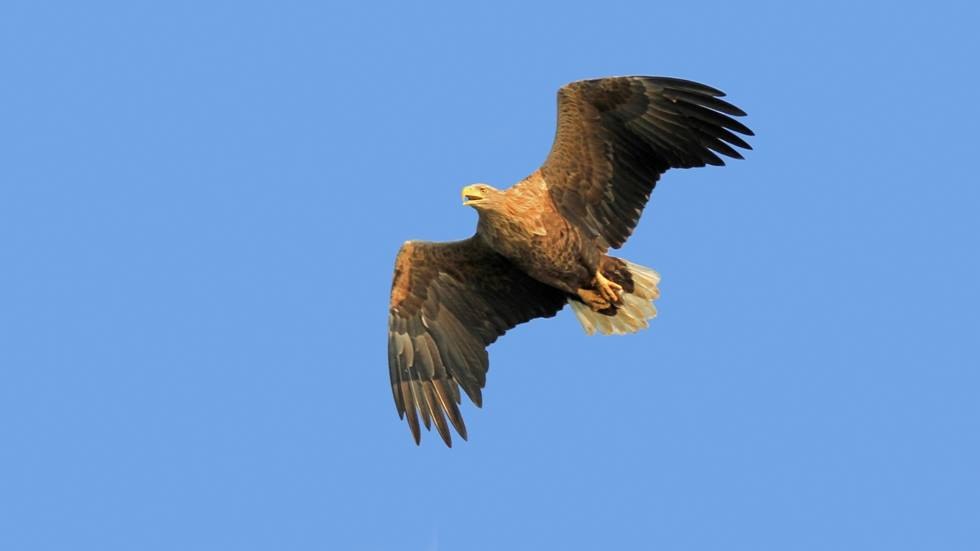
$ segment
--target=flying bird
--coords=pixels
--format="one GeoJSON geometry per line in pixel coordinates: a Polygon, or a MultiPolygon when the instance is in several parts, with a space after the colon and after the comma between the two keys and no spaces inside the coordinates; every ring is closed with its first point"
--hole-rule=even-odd
{"type": "Polygon", "coordinates": [[[553,316],[568,303],[587,333],[624,334],[643,329],[656,314],[653,301],[659,297],[659,276],[654,270],[606,254],[610,248],[620,248],[631,234],[659,178],[667,169],[725,165],[719,155],[742,159],[737,148],[752,149],[738,134],[753,136],[751,130],[733,118],[746,113],[722,99],[724,92],[693,81],[663,77],[632,76],[576,81],[559,89],[556,138],[542,167],[504,191],[482,183],[462,188],[463,205],[473,207],[479,215],[476,234],[456,242],[407,241],[397,254],[390,300],[388,350],[391,385],[398,416],[406,418],[416,444],[420,443],[420,421],[429,430],[433,424],[448,447],[452,445],[449,423],[464,440],[468,435],[460,412],[461,390],[480,408],[489,362],[486,347],[512,327],[535,318],[553,316]]]}

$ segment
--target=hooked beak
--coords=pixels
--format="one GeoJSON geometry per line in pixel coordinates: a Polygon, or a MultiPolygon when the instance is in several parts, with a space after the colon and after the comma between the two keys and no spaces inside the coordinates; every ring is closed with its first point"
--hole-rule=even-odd
{"type": "Polygon", "coordinates": [[[474,184],[463,188],[461,193],[464,206],[470,206],[483,199],[484,199],[484,196],[474,184]]]}

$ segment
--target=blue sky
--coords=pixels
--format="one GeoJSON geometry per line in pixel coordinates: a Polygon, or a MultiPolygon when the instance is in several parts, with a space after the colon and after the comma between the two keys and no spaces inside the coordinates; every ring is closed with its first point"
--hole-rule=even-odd
{"type": "Polygon", "coordinates": [[[0,548],[23,550],[466,549],[974,550],[980,548],[980,310],[976,160],[978,13],[974,3],[679,2],[428,5],[304,2],[8,2],[0,12],[0,548]],[[585,337],[571,313],[519,327],[493,346],[484,408],[464,407],[471,440],[448,451],[431,432],[417,448],[391,404],[385,355],[387,303],[394,253],[405,239],[449,240],[471,235],[476,213],[459,205],[460,187],[480,180],[504,187],[527,175],[544,159],[554,132],[555,90],[572,79],[619,74],[677,75],[719,87],[748,112],[755,150],[730,166],[667,174],[622,255],[663,275],[660,315],[650,330],[626,338],[585,337]]]}

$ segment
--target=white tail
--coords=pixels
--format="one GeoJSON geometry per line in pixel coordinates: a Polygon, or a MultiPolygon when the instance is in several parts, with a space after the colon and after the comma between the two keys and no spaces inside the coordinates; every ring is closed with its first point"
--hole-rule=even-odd
{"type": "Polygon", "coordinates": [[[594,311],[587,305],[577,300],[569,299],[568,301],[586,333],[593,336],[597,328],[604,335],[633,333],[649,326],[648,320],[657,316],[657,311],[653,303],[660,295],[658,284],[660,280],[659,274],[652,269],[623,260],[629,270],[633,283],[633,292],[623,294],[622,298],[623,304],[618,306],[615,315],[608,315],[594,311]]]}

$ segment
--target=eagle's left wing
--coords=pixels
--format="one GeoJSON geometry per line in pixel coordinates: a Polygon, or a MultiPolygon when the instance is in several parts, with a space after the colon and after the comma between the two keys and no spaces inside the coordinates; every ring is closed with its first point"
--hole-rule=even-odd
{"type": "Polygon", "coordinates": [[[563,216],[601,244],[618,249],[632,232],[655,184],[662,173],[671,168],[685,168],[725,164],[718,155],[742,158],[733,146],[752,149],[738,134],[753,135],[750,130],[732,117],[745,115],[742,110],[720,99],[723,92],[699,83],[674,78],[637,76],[605,78],[573,82],[558,91],[558,117],[556,137],[548,157],[540,169],[556,206],[563,216]]]}
{"type": "Polygon", "coordinates": [[[389,312],[389,367],[393,395],[399,416],[406,416],[416,444],[420,441],[419,413],[426,428],[433,422],[446,444],[451,446],[451,438],[444,414],[465,440],[466,430],[457,405],[460,401],[459,385],[478,407],[482,404],[482,391],[488,366],[488,356],[485,348],[510,328],[536,317],[551,317],[564,306],[566,297],[563,292],[535,280],[488,247],[477,236],[463,241],[445,243],[406,242],[397,255],[389,312]]]}

